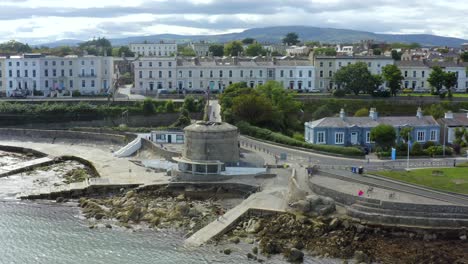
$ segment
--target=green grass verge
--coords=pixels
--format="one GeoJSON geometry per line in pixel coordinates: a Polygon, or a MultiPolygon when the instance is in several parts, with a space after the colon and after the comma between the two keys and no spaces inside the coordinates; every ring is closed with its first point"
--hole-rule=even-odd
{"type": "Polygon", "coordinates": [[[444,191],[447,191],[457,193],[468,194],[468,167],[459,167],[455,168],[440,168],[420,169],[408,171],[385,171],[375,173],[378,175],[401,181],[428,187],[444,191]]]}

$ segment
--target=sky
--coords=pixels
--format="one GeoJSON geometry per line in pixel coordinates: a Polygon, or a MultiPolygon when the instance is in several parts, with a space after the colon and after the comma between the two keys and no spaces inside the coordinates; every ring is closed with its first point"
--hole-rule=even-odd
{"type": "Polygon", "coordinates": [[[0,43],[13,39],[34,44],[45,43],[63,39],[73,39],[86,40],[96,37],[115,38],[169,33],[186,35],[211,34],[238,32],[250,28],[274,26],[300,25],[360,30],[381,33],[423,33],[468,39],[468,0],[439,1],[435,0],[278,0],[78,0],[0,0],[0,43]]]}

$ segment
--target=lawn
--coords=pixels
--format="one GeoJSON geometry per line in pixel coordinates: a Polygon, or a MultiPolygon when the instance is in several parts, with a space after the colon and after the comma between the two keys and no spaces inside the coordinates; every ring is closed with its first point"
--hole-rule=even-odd
{"type": "Polygon", "coordinates": [[[393,179],[437,189],[444,191],[466,194],[468,194],[468,167],[458,167],[456,168],[442,168],[420,169],[408,171],[388,171],[378,172],[377,174],[381,176],[388,177],[393,179]]]}

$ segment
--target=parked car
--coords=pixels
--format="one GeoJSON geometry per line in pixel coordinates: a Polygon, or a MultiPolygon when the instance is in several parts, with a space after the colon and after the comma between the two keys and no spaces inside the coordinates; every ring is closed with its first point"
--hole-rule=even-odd
{"type": "Polygon", "coordinates": [[[311,93],[321,93],[321,90],[317,89],[312,89],[308,91],[311,93]]]}

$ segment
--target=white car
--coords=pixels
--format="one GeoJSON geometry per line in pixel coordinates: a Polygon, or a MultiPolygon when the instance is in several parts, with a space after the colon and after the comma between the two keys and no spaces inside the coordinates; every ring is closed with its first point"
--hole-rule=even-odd
{"type": "Polygon", "coordinates": [[[321,90],[317,89],[312,89],[308,91],[311,93],[321,93],[321,90]]]}

